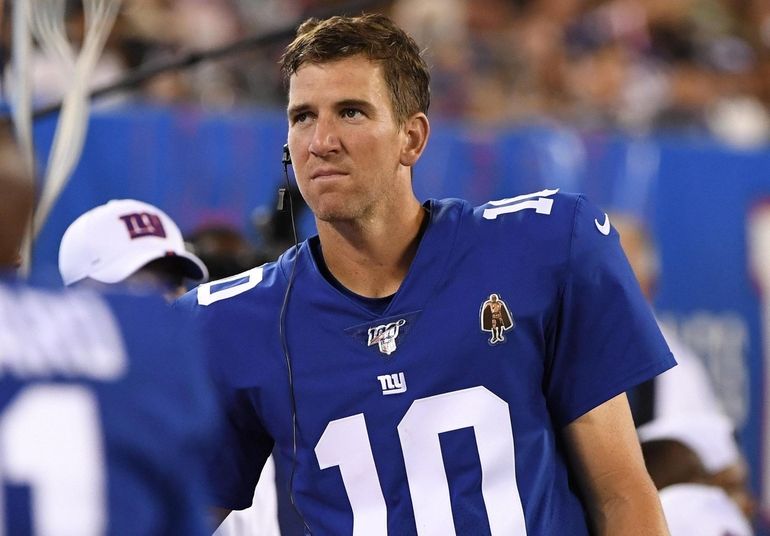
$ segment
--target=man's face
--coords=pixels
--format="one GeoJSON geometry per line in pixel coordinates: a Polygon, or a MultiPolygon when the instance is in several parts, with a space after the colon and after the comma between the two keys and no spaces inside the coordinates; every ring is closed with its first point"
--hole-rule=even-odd
{"type": "Polygon", "coordinates": [[[333,222],[357,220],[375,217],[378,210],[388,210],[405,186],[395,184],[397,173],[408,177],[409,169],[402,169],[400,155],[407,138],[394,119],[389,94],[380,66],[362,56],[354,56],[329,63],[303,65],[290,79],[288,112],[289,126],[288,140],[294,172],[302,195],[317,218],[322,221],[333,222]]]}

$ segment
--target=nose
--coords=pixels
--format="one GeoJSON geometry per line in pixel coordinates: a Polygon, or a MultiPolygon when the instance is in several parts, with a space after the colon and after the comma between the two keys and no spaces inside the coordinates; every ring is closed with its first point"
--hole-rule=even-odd
{"type": "Polygon", "coordinates": [[[312,137],[310,143],[309,150],[312,155],[319,157],[325,157],[338,151],[340,146],[340,141],[335,126],[334,120],[327,115],[318,117],[315,123],[312,137]]]}

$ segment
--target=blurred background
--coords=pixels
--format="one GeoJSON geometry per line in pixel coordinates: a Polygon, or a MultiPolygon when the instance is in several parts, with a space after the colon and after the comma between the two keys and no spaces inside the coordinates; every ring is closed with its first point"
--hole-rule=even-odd
{"type": "MultiPolygon", "coordinates": [[[[610,213],[624,215],[649,232],[655,246],[652,299],[660,321],[701,359],[721,404],[733,422],[748,462],[751,487],[767,514],[770,503],[770,315],[770,1],[757,0],[398,0],[373,4],[367,10],[389,13],[418,40],[432,69],[432,139],[415,172],[415,187],[420,197],[463,197],[476,204],[551,187],[583,192],[610,213]]],[[[201,256],[223,268],[214,277],[266,261],[292,243],[288,218],[275,210],[276,191],[283,179],[281,149],[286,137],[285,97],[276,62],[298,21],[318,9],[348,9],[345,2],[302,0],[125,0],[90,85],[96,88],[115,82],[133,71],[266,33],[285,36],[218,59],[167,72],[95,101],[82,157],[33,249],[32,279],[58,285],[57,248],[66,227],[81,213],[112,198],[136,198],[161,207],[176,221],[201,256]]],[[[35,50],[32,73],[34,102],[38,109],[60,100],[68,84],[54,60],[35,50]]],[[[56,115],[48,115],[35,122],[35,141],[39,164],[44,166],[56,124],[56,115]]],[[[82,39],[84,22],[81,2],[70,2],[66,20],[71,41],[82,39]]],[[[5,16],[0,59],[7,65],[10,45],[10,17],[5,16]]],[[[300,240],[314,232],[310,216],[299,211],[300,240]]],[[[757,526],[767,523],[760,513],[757,526]]]]}

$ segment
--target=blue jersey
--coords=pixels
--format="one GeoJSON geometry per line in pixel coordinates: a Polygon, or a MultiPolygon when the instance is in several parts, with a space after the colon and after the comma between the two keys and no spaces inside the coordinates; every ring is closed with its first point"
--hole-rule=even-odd
{"type": "Polygon", "coordinates": [[[114,535],[198,535],[212,533],[204,518],[209,500],[204,461],[215,421],[215,398],[202,356],[179,317],[160,298],[100,297],[91,293],[34,289],[17,284],[0,284],[0,525],[1,534],[114,535]]]}
{"type": "Polygon", "coordinates": [[[278,464],[294,470],[293,493],[298,508],[313,535],[548,535],[587,535],[584,508],[571,485],[559,430],[596,406],[675,365],[605,215],[581,197],[545,191],[473,207],[460,200],[428,200],[429,221],[407,276],[389,303],[378,309],[330,281],[314,252],[315,237],[284,254],[279,260],[234,277],[201,286],[178,303],[197,317],[228,412],[227,430],[213,468],[218,506],[240,509],[249,505],[262,463],[275,443],[278,464]],[[293,373],[297,428],[296,454],[293,447],[292,404],[279,318],[292,268],[295,272],[285,312],[285,344],[293,373]]]}

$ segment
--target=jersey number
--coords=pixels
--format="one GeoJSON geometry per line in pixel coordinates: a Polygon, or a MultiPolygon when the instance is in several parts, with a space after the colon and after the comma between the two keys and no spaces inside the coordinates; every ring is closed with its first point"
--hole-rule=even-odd
{"type": "Polygon", "coordinates": [[[491,220],[496,219],[499,215],[508,214],[530,209],[539,214],[550,215],[551,213],[554,201],[551,197],[558,192],[558,189],[548,189],[537,192],[489,202],[492,207],[484,210],[482,215],[484,219],[491,220]]]}
{"type": "MultiPolygon", "coordinates": [[[[95,535],[104,534],[106,528],[105,507],[105,483],[102,445],[97,402],[93,395],[81,386],[39,385],[26,388],[13,400],[0,417],[0,483],[29,486],[31,490],[31,504],[33,532],[37,534],[95,535]]],[[[0,536],[7,530],[4,509],[0,507],[0,536]]],[[[0,485],[0,505],[2,491],[0,485]]]]}
{"type": "MultiPolygon", "coordinates": [[[[455,535],[449,488],[438,434],[464,428],[474,428],[482,475],[482,491],[492,536],[526,535],[525,520],[516,482],[513,438],[508,403],[481,386],[415,400],[397,427],[403,454],[418,534],[455,535]]],[[[353,512],[353,536],[371,535],[387,536],[387,511],[368,435],[364,414],[360,414],[332,421],[328,424],[315,449],[321,470],[338,466],[353,512]]]]}

